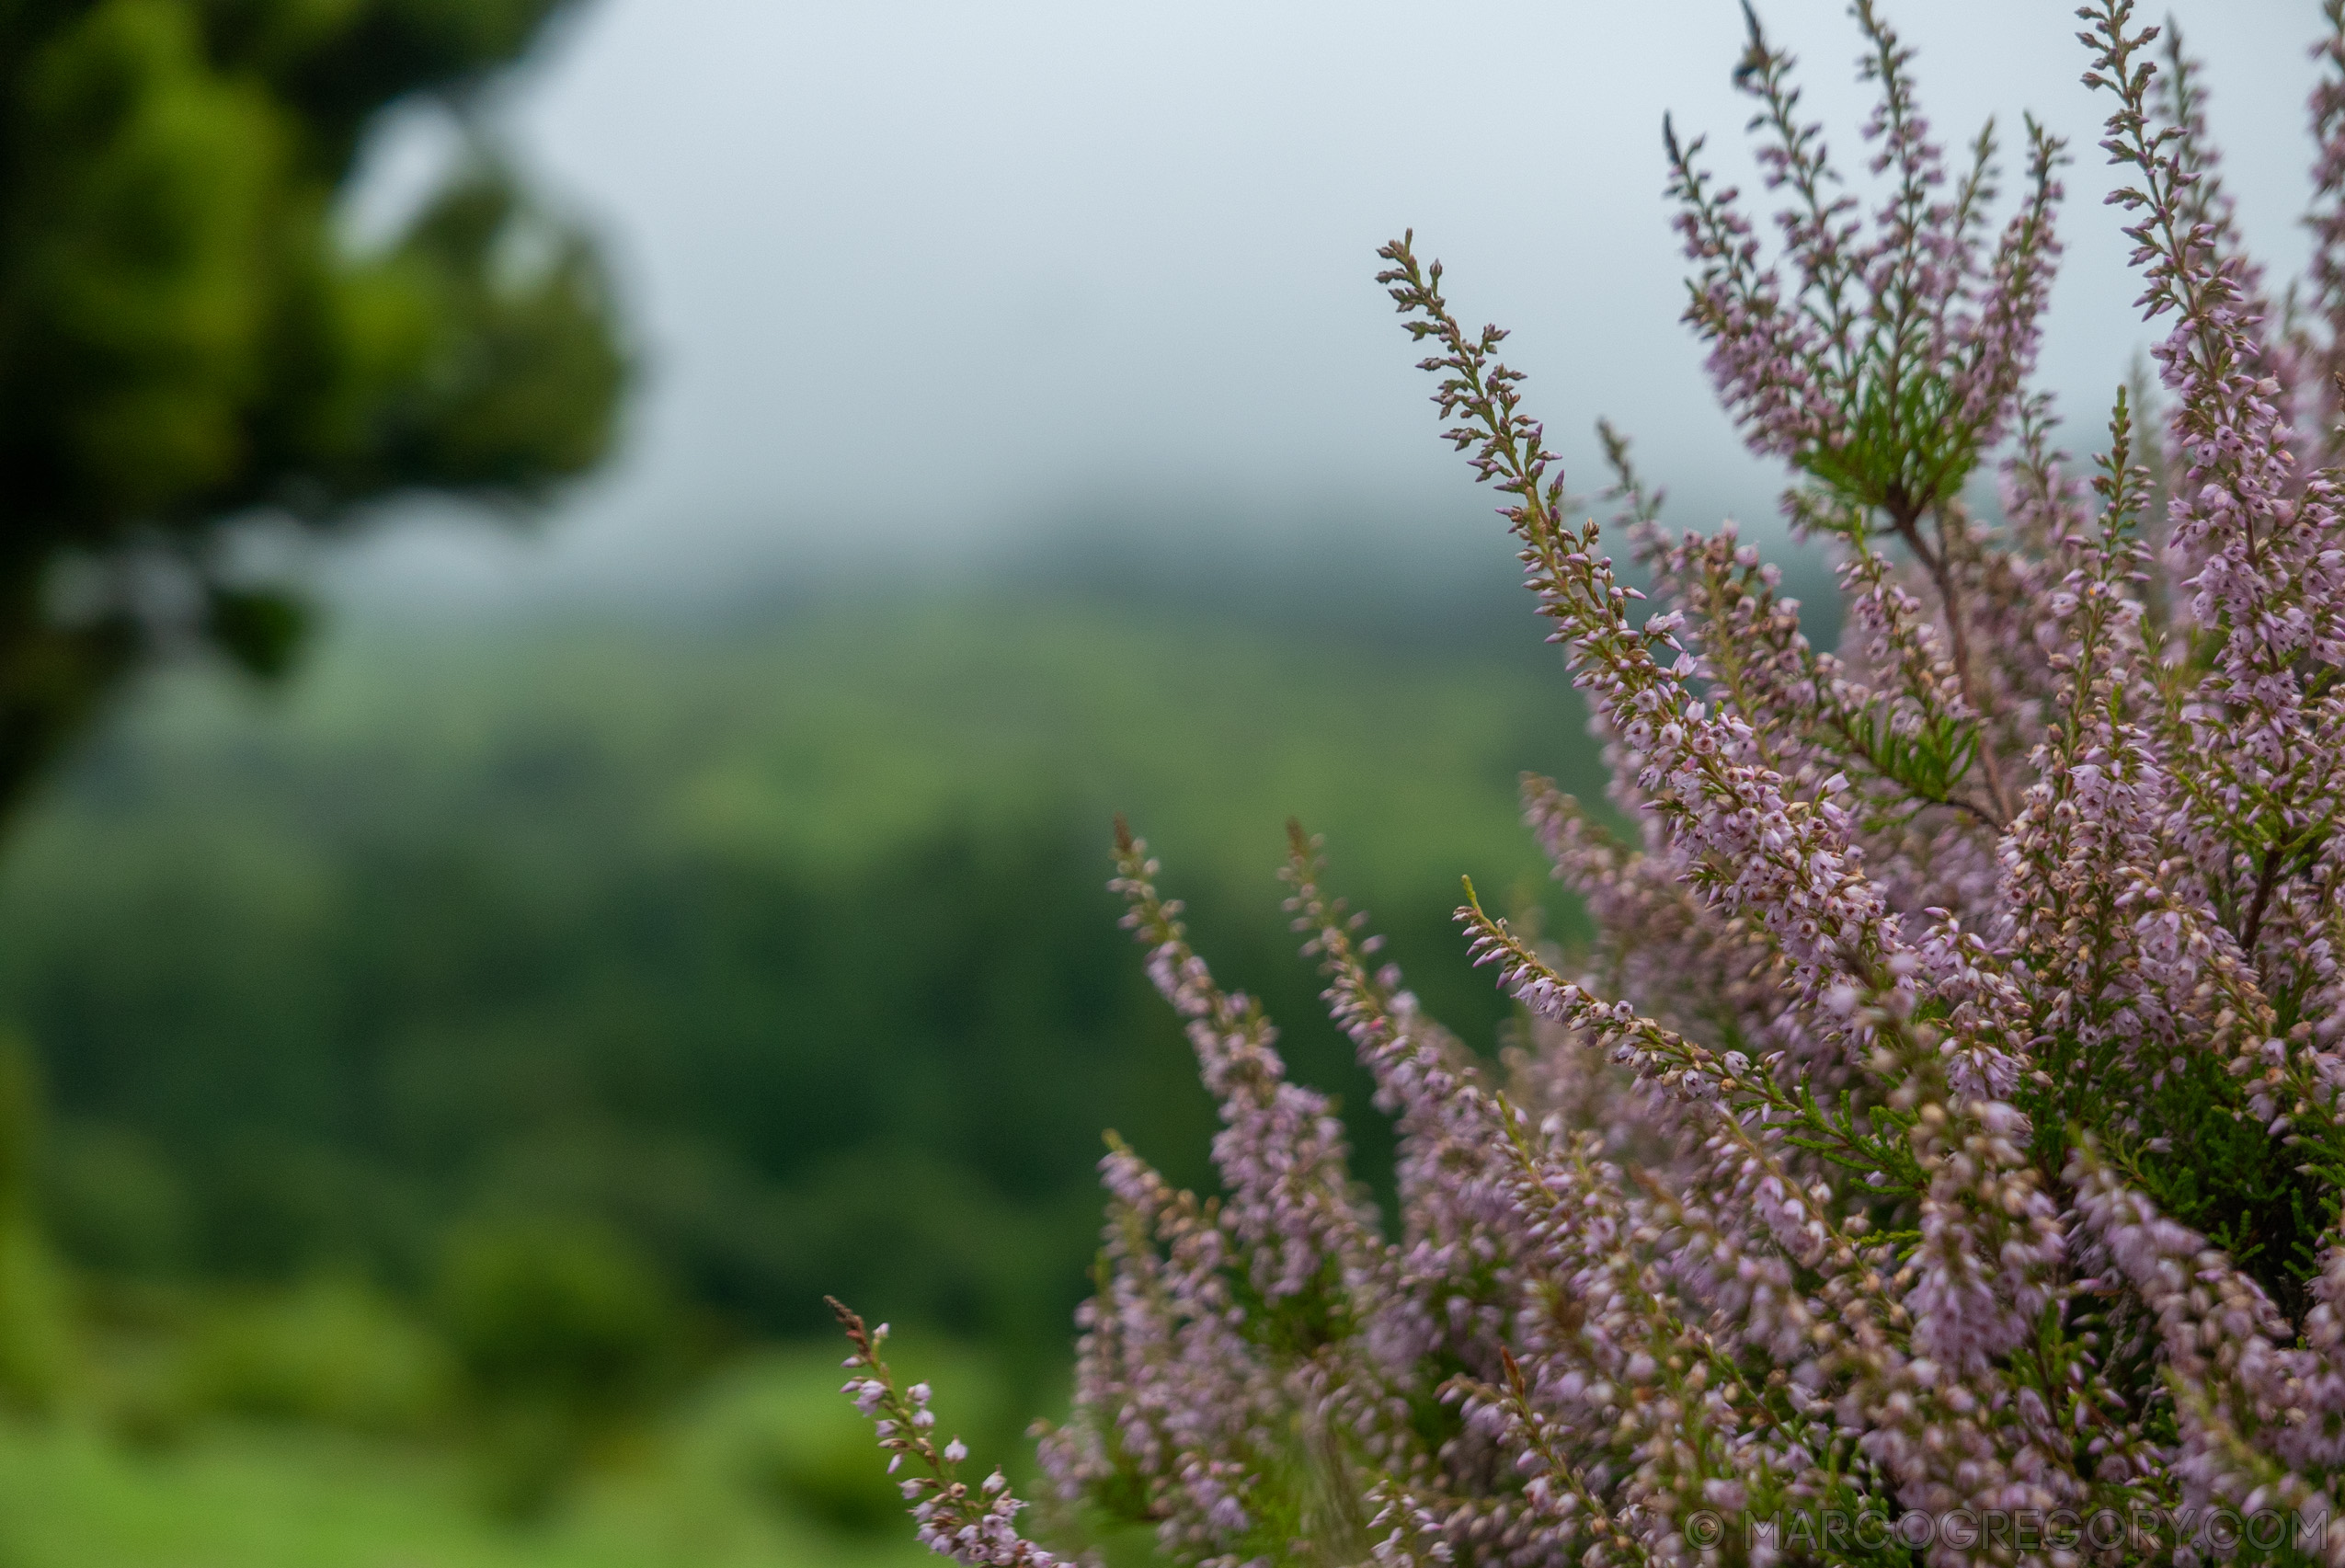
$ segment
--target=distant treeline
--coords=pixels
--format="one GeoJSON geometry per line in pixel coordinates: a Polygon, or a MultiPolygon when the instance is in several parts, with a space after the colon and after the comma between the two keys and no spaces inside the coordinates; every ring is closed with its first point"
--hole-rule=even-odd
{"type": "Polygon", "coordinates": [[[1543,896],[1536,852],[1513,818],[1513,775],[1530,766],[1596,794],[1594,752],[1559,670],[1507,658],[1080,600],[981,600],[894,608],[844,607],[700,636],[596,625],[349,637],[289,700],[256,703],[200,673],[166,682],[88,752],[21,834],[0,884],[0,1012],[35,1044],[51,1112],[38,1177],[49,1232],[68,1259],[97,1278],[286,1280],[357,1269],[396,1294],[428,1294],[453,1234],[532,1217],[599,1221],[627,1242],[722,1333],[821,1333],[823,1292],[1057,1358],[1097,1239],[1100,1133],[1112,1126],[1182,1184],[1207,1185],[1212,1109],[1104,890],[1109,810],[1126,806],[1155,837],[1216,965],[1269,1003],[1298,1073],[1343,1095],[1372,1173],[1385,1163],[1380,1127],[1287,929],[1271,873],[1288,811],[1329,830],[1339,878],[1364,892],[1419,990],[1471,1041],[1493,1043],[1505,1012],[1447,925],[1459,871],[1501,898],[1543,896]]]}

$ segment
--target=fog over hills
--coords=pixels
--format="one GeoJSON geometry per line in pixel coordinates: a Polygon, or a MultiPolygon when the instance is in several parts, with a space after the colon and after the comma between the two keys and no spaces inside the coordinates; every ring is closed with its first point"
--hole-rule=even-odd
{"type": "MultiPolygon", "coordinates": [[[[1488,513],[1436,432],[1424,378],[1373,278],[1376,245],[1413,223],[1422,252],[1445,258],[1460,313],[1513,325],[1511,351],[1584,489],[1600,488],[1591,422],[1610,414],[1692,523],[1771,516],[1778,476],[1746,456],[1710,398],[1680,312],[1682,270],[1663,196],[1662,116],[1710,138],[1713,166],[1755,186],[1732,78],[1742,23],[1733,0],[1477,0],[1432,14],[1387,0],[1090,6],[1071,0],[876,0],[846,7],[780,0],[590,0],[490,111],[505,140],[607,235],[636,322],[646,372],[623,458],[532,534],[498,537],[445,521],[395,531],[331,565],[340,594],[360,603],[498,606],[551,599],[669,603],[832,581],[841,570],[944,576],[1024,558],[1077,518],[1102,531],[1177,526],[1187,547],[1373,516],[1372,537],[1423,552],[1490,550],[1488,513]]],[[[1993,113],[2010,146],[2029,109],[2071,140],[2066,258],[2042,367],[2088,446],[2116,380],[2145,341],[2096,141],[2105,106],[2077,82],[2087,60],[2065,4],[1982,0],[1961,6],[1895,4],[1939,138],[1957,149],[1993,113]]],[[[2300,260],[2312,4],[2189,0],[2175,7],[2209,69],[2214,129],[2250,239],[2283,271],[2300,260]]],[[[1845,166],[1861,177],[1856,34],[1838,0],[1780,0],[1761,9],[1802,59],[1802,81],[1845,166]]],[[[363,232],[390,224],[458,144],[447,121],[419,109],[384,128],[352,218],[363,232]]]]}

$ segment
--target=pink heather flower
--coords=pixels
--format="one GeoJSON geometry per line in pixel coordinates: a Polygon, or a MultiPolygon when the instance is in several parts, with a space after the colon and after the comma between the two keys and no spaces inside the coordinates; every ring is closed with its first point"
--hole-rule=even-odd
{"type": "MultiPolygon", "coordinates": [[[[1388,1229],[1363,1197],[1331,1102],[1287,1079],[1272,1023],[1195,953],[1144,844],[1119,828],[1115,888],[1220,1111],[1215,1199],[1177,1190],[1120,1144],[1101,1163],[1110,1201],[1099,1294],[1080,1311],[1074,1411],[1040,1450],[1053,1502],[1030,1537],[1001,1472],[967,1488],[959,1441],[935,1448],[926,1385],[898,1392],[857,1318],[848,1392],[875,1421],[924,1542],[964,1563],[1055,1565],[1098,1516],[1152,1527],[1160,1552],[1181,1564],[1686,1564],[1806,1558],[1756,1522],[1952,1516],[2163,1521],[2126,1550],[2159,1561],[2208,1561],[2174,1522],[2224,1508],[2345,1564],[2345,0],[2327,0],[2309,285],[2273,303],[2229,215],[2194,60],[2111,0],[2081,12],[2146,316],[2162,324],[2156,384],[2117,397],[2103,454],[2080,473],[2057,448],[2051,400],[2029,387],[2054,264],[2063,146],[2029,122],[2022,189],[1999,220],[1994,135],[1950,162],[1919,109],[1913,54],[1870,0],[1854,3],[1877,108],[1861,131],[1865,175],[1845,183],[1756,16],[1735,78],[1755,98],[1773,242],[1672,128],[1666,144],[1698,331],[1721,397],[1752,446],[1789,469],[1788,515],[1835,551],[1846,627],[1836,650],[1812,647],[1777,572],[1733,532],[1672,533],[1618,431],[1601,428],[1620,532],[1660,602],[1642,620],[1594,522],[1566,518],[1562,474],[1490,327],[1469,332],[1406,236],[1382,252],[1453,443],[1493,486],[1612,773],[1610,814],[1526,779],[1526,818],[1598,934],[1569,955],[1467,901],[1467,950],[1523,1008],[1505,1049],[1482,1056],[1430,1018],[1327,879],[1320,841],[1292,830],[1287,908],[1398,1137],[1399,1216],[1388,1229]],[[2003,515],[1977,516],[1970,481],[1990,475],[2003,515]]],[[[1916,1544],[1927,1562],[2081,1562],[2091,1552],[2042,1532],[1916,1544]]]]}

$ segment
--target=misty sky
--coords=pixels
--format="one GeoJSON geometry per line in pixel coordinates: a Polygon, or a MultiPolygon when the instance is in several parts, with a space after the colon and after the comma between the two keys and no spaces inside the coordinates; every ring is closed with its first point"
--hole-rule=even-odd
{"type": "MultiPolygon", "coordinates": [[[[929,565],[1070,514],[1418,515],[1452,531],[1476,509],[1462,462],[1436,440],[1426,380],[1373,278],[1375,246],[1407,225],[1446,264],[1460,312],[1513,326],[1511,352],[1584,490],[1598,487],[1590,423],[1603,412],[1629,429],[1687,524],[1767,514],[1778,479],[1745,457],[1702,382],[1663,197],[1662,114],[1710,137],[1715,165],[1743,173],[1747,102],[1730,90],[1741,25],[1733,0],[1466,0],[1438,7],[1369,0],[1076,4],[1070,0],[594,0],[504,95],[506,133],[547,188],[606,235],[647,367],[621,460],[564,507],[550,535],[523,544],[445,527],[405,528],[363,551],[363,581],[449,596],[658,589],[814,571],[839,560],[929,565]]],[[[2070,6],[2053,0],[1888,5],[1921,54],[1916,70],[1941,139],[1960,143],[1992,112],[2013,148],[2027,108],[2072,140],[2065,261],[2042,369],[2088,446],[2143,332],[2095,139],[2106,104],[2083,88],[2070,6]]],[[[2176,8],[2213,86],[2213,124],[2250,237],[2285,269],[2301,261],[2310,0],[2197,0],[2176,8]]],[[[1852,73],[1858,40],[1838,0],[1779,0],[1765,8],[1852,173],[1865,99],[1852,73]]],[[[360,220],[383,222],[448,153],[445,126],[418,112],[381,136],[360,220]]]]}

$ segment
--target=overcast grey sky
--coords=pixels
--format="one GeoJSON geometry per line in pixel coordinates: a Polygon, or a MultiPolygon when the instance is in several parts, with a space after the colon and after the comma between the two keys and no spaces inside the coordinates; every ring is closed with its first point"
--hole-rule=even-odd
{"type": "MultiPolygon", "coordinates": [[[[1407,225],[1445,263],[1461,312],[1508,324],[1534,399],[1585,489],[1597,487],[1589,425],[1602,412],[1628,429],[1690,523],[1768,511],[1776,478],[1746,459],[1709,395],[1679,313],[1682,272],[1662,194],[1661,115],[1710,136],[1718,166],[1746,172],[1734,0],[1456,0],[1441,7],[1369,0],[594,0],[505,95],[509,135],[552,190],[608,236],[647,368],[621,460],[566,506],[549,537],[520,544],[450,528],[404,529],[362,552],[368,581],[454,595],[638,589],[802,571],[841,556],[906,564],[945,557],[1069,511],[1225,507],[1278,515],[1363,509],[1453,529],[1471,509],[1462,462],[1436,441],[1425,382],[1373,278],[1375,246],[1407,225]]],[[[2087,58],[2059,0],[1891,1],[1942,140],[1958,144],[1994,113],[2015,147],[2022,109],[2072,138],[2065,261],[2042,369],[2087,441],[2144,333],[2095,139],[2105,106],[2077,82],[2087,58]]],[[[2213,83],[2214,128],[2251,237],[2284,269],[2300,261],[2312,0],[2196,0],[2176,7],[2213,83]]],[[[1858,42],[1840,0],[1779,0],[1764,7],[1853,173],[1865,100],[1852,72],[1858,42]]],[[[392,209],[447,145],[428,116],[410,116],[380,140],[370,208],[392,209]]]]}

